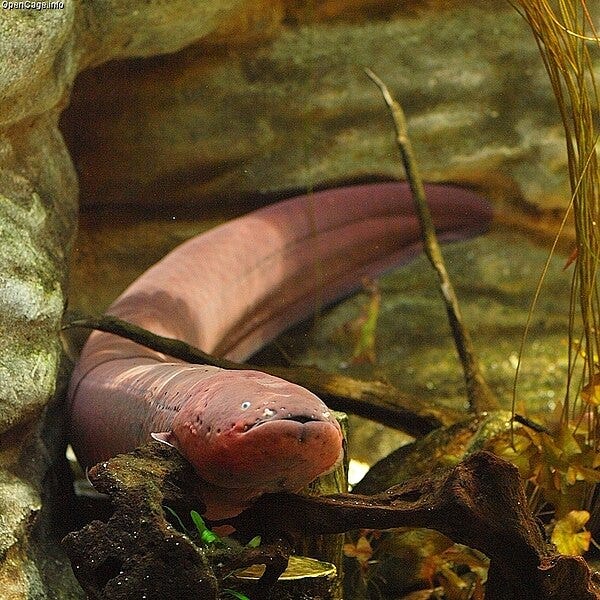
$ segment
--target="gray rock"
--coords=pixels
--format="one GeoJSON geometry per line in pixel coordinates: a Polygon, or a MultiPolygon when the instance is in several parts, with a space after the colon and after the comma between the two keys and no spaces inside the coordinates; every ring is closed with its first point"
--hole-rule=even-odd
{"type": "Polygon", "coordinates": [[[39,116],[35,125],[19,124],[0,134],[0,289],[0,427],[3,451],[0,455],[0,523],[1,554],[6,558],[0,563],[0,589],[9,591],[7,598],[46,598],[53,588],[61,599],[80,596],[73,584],[73,577],[57,547],[51,543],[49,532],[50,503],[44,504],[41,498],[59,492],[51,483],[56,461],[64,458],[64,426],[61,422],[62,438],[51,443],[52,438],[42,436],[43,421],[38,421],[56,390],[61,356],[58,332],[64,302],[63,287],[66,275],[66,256],[75,221],[76,179],[62,139],[56,128],[57,115],[55,111],[39,116]]]}
{"type": "Polygon", "coordinates": [[[60,515],[68,514],[69,480],[65,475],[65,425],[62,405],[50,401],[64,395],[65,376],[58,377],[62,359],[58,332],[65,301],[67,262],[76,222],[77,180],[57,122],[77,72],[86,64],[124,56],[137,56],[176,50],[212,30],[238,2],[208,4],[191,2],[130,4],[124,3],[65,2],[63,9],[29,10],[2,8],[0,14],[0,434],[2,445],[0,458],[0,587],[4,599],[82,598],[82,591],[76,584],[69,564],[58,545],[52,523],[60,515]]]}

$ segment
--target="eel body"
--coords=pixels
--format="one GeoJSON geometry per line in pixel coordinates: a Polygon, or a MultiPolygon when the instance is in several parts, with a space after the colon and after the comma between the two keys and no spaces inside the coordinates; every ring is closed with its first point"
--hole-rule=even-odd
{"type": "MultiPolygon", "coordinates": [[[[181,339],[208,352],[241,362],[294,323],[310,315],[319,304],[330,302],[356,289],[364,276],[375,276],[411,258],[421,250],[420,229],[407,184],[392,182],[336,188],[286,200],[235,219],[183,243],[138,278],[109,308],[108,313],[164,336],[181,339]]],[[[336,464],[342,454],[342,438],[338,423],[322,401],[300,386],[254,371],[225,371],[215,367],[186,364],[111,334],[94,331],[87,342],[73,373],[69,390],[72,445],[81,464],[91,465],[132,449],[154,437],[172,444],[192,463],[206,485],[204,497],[208,519],[233,517],[260,494],[272,491],[296,491],[336,464]]],[[[473,192],[453,186],[428,185],[427,197],[440,240],[464,239],[487,230],[493,214],[487,202],[473,192]]]]}

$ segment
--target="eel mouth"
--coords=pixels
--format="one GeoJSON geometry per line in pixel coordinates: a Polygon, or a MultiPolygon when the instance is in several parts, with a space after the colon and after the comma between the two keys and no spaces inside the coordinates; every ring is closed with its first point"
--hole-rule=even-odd
{"type": "Polygon", "coordinates": [[[290,415],[282,417],[276,417],[265,419],[260,419],[255,422],[248,427],[247,431],[268,423],[274,423],[284,421],[289,421],[301,424],[314,423],[329,423],[329,421],[315,417],[316,416],[298,414],[300,415],[290,415]]]}
{"type": "Polygon", "coordinates": [[[303,424],[311,422],[324,422],[324,421],[311,416],[301,415],[294,415],[292,416],[284,417],[278,420],[284,420],[298,422],[303,424]]]}
{"type": "Polygon", "coordinates": [[[320,411],[301,411],[297,413],[287,411],[248,423],[246,430],[241,422],[223,438],[216,436],[206,439],[206,445],[196,453],[197,470],[203,479],[222,488],[251,488],[260,492],[298,491],[321,474],[330,470],[342,455],[342,436],[337,422],[320,415],[320,411]]]}

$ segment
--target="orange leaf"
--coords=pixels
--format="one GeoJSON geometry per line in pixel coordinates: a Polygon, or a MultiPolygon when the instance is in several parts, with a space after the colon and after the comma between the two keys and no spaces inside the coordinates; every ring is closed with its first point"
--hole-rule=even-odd
{"type": "Polygon", "coordinates": [[[344,543],[343,548],[344,554],[349,557],[353,557],[357,559],[362,568],[367,566],[373,555],[373,549],[366,537],[362,536],[358,538],[357,543],[344,543]]]}
{"type": "Polygon", "coordinates": [[[596,406],[600,405],[600,373],[595,373],[592,378],[592,380],[585,385],[581,391],[581,397],[587,404],[591,405],[596,406]]]}

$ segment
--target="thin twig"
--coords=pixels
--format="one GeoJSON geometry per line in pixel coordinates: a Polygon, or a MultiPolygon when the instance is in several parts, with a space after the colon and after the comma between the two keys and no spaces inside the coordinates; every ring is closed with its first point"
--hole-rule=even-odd
{"type": "Polygon", "coordinates": [[[116,335],[139,344],[150,349],[180,360],[194,364],[205,364],[226,369],[250,369],[250,366],[216,357],[180,340],[159,335],[151,332],[135,324],[110,315],[106,315],[99,317],[88,317],[71,320],[63,325],[62,330],[74,328],[92,329],[116,335]]]}
{"type": "Polygon", "coordinates": [[[365,69],[366,74],[379,88],[392,116],[396,133],[396,140],[415,203],[417,214],[421,224],[424,248],[426,254],[438,276],[441,294],[445,305],[456,346],[463,368],[466,384],[467,394],[471,411],[477,414],[498,407],[497,400],[483,377],[470,336],[463,322],[458,301],[444,263],[430,211],[426,201],[425,192],[418,166],[407,131],[406,118],[402,107],[392,96],[384,82],[371,69],[365,69]]]}

